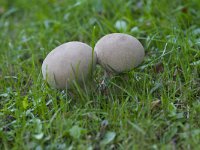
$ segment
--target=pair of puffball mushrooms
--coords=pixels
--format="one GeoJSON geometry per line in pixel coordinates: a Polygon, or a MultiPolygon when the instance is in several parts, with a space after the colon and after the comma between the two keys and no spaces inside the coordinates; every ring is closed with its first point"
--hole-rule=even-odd
{"type": "Polygon", "coordinates": [[[112,33],[114,34],[109,34],[101,38],[96,44],[93,51],[91,47],[85,43],[74,41],[63,44],[57,47],[48,54],[44,61],[42,65],[42,71],[43,77],[48,83],[51,87],[59,89],[65,89],[66,87],[68,90],[75,80],[77,83],[83,83],[94,69],[97,63],[101,65],[106,71],[110,72],[119,73],[129,71],[140,64],[143,61],[145,53],[142,44],[134,37],[126,34],[120,33],[112,33]]]}

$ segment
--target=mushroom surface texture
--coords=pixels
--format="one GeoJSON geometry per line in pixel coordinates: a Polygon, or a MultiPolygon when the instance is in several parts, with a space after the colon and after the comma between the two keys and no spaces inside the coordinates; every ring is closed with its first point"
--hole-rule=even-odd
{"type": "Polygon", "coordinates": [[[75,81],[78,83],[84,83],[95,67],[96,63],[96,55],[92,48],[86,44],[85,43],[73,41],[74,42],[71,42],[65,43],[57,47],[49,53],[43,62],[42,67],[42,71],[43,77],[48,83],[51,87],[59,89],[69,89],[73,82],[75,81]]]}
{"type": "Polygon", "coordinates": [[[133,68],[138,66],[143,60],[145,55],[144,48],[140,42],[134,37],[133,36],[121,33],[114,33],[103,36],[98,42],[97,42],[94,49],[97,55],[98,62],[105,70],[110,72],[119,73],[132,70],[133,68]]]}

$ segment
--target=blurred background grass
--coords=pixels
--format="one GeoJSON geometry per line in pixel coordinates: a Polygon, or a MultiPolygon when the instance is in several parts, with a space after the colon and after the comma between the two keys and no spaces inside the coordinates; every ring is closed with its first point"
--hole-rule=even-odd
{"type": "Polygon", "coordinates": [[[200,57],[199,48],[200,36],[200,0],[178,0],[174,1],[162,0],[109,0],[28,0],[0,0],[0,7],[0,149],[64,149],[68,148],[81,149],[199,149],[200,129],[199,113],[200,109],[199,87],[200,57]],[[102,80],[102,69],[98,66],[93,80],[95,84],[90,85],[89,88],[72,91],[73,95],[62,91],[51,90],[44,82],[41,75],[41,65],[43,60],[50,51],[62,43],[75,40],[87,43],[93,47],[95,42],[103,35],[115,32],[123,32],[134,36],[140,40],[145,47],[146,57],[142,65],[130,72],[124,75],[112,77],[106,85],[106,91],[97,88],[102,80]]]}

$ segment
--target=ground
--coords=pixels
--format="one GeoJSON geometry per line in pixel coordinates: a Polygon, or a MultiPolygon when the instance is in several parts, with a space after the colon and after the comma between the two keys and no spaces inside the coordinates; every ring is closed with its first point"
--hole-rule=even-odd
{"type": "Polygon", "coordinates": [[[76,149],[172,149],[200,149],[200,22],[200,0],[179,0],[173,1],[161,0],[68,0],[0,0],[0,149],[4,150],[17,149],[76,149]],[[144,46],[146,55],[145,59],[141,65],[129,72],[112,75],[102,83],[103,77],[103,69],[98,66],[86,86],[64,91],[56,90],[49,87],[42,78],[41,69],[42,61],[51,50],[63,43],[74,40],[84,42],[93,47],[102,36],[114,32],[126,33],[136,37],[144,46]]]}

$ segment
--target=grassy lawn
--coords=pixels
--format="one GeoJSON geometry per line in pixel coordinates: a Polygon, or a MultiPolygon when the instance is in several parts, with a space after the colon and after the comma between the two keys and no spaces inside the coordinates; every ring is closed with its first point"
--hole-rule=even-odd
{"type": "Polygon", "coordinates": [[[0,146],[1,150],[53,149],[78,149],[82,150],[103,149],[148,149],[152,150],[169,149],[200,149],[200,0],[176,0],[172,1],[166,0],[53,0],[0,0],[0,146]],[[98,65],[90,82],[85,88],[79,88],[69,91],[61,91],[52,89],[44,82],[41,72],[41,66],[44,59],[51,50],[63,43],[70,41],[82,41],[93,47],[102,36],[115,32],[127,33],[138,38],[145,48],[146,57],[141,65],[130,72],[118,75],[113,75],[102,84],[103,76],[103,69],[98,65]]]}

